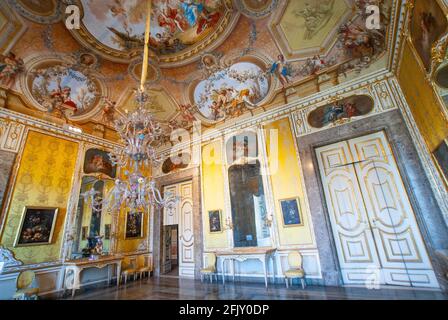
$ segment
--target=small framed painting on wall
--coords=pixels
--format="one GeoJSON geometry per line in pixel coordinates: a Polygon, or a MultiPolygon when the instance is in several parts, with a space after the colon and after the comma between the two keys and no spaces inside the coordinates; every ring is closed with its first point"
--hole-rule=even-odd
{"type": "Polygon", "coordinates": [[[291,199],[286,199],[280,200],[280,209],[281,207],[283,225],[286,227],[299,226],[303,225],[303,221],[301,216],[300,207],[300,202],[299,198],[289,198],[291,199]]]}
{"type": "Polygon", "coordinates": [[[440,170],[444,176],[445,180],[448,185],[448,139],[446,139],[434,150],[433,155],[440,170]]]}
{"type": "Polygon", "coordinates": [[[135,239],[142,238],[143,236],[143,212],[133,212],[129,211],[126,216],[125,231],[125,239],[135,239]]]}
{"type": "Polygon", "coordinates": [[[87,240],[88,234],[88,228],[87,226],[83,226],[81,230],[81,240],[83,241],[87,240]]]}
{"type": "Polygon", "coordinates": [[[221,210],[210,210],[212,211],[208,211],[209,219],[210,232],[213,233],[220,232],[222,231],[221,218],[221,210]]]}
{"type": "Polygon", "coordinates": [[[53,237],[57,216],[58,208],[42,207],[33,207],[29,206],[24,208],[19,228],[19,232],[16,237],[15,246],[17,247],[21,246],[44,245],[51,244],[53,237]]]}
{"type": "Polygon", "coordinates": [[[104,227],[104,236],[105,240],[110,240],[111,236],[111,224],[105,224],[104,227]]]}

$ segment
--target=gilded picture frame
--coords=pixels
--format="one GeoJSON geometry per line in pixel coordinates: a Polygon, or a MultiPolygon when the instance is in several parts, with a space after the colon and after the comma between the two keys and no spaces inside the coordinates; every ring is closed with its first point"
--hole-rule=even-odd
{"type": "Polygon", "coordinates": [[[218,209],[216,210],[209,210],[208,212],[209,226],[209,232],[212,233],[221,233],[223,232],[222,219],[222,210],[218,209]]]}
{"type": "Polygon", "coordinates": [[[432,154],[435,162],[440,172],[443,177],[446,184],[448,185],[448,138],[443,141],[440,144],[433,152],[432,154]]]}
{"type": "Polygon", "coordinates": [[[283,227],[295,227],[304,225],[303,218],[301,210],[300,200],[297,196],[293,198],[287,198],[279,200],[279,205],[282,216],[282,221],[283,227]]]}
{"type": "Polygon", "coordinates": [[[88,237],[88,226],[83,226],[81,230],[81,241],[86,241],[88,237]]]}
{"type": "Polygon", "coordinates": [[[144,212],[139,212],[133,213],[129,210],[126,214],[125,219],[125,223],[124,236],[125,240],[129,240],[140,239],[144,238],[144,212]],[[136,216],[133,219],[132,215],[136,216]]]}
{"type": "Polygon", "coordinates": [[[55,207],[25,206],[23,210],[18,230],[14,244],[14,247],[36,246],[43,245],[52,245],[59,208],[55,207]]]}

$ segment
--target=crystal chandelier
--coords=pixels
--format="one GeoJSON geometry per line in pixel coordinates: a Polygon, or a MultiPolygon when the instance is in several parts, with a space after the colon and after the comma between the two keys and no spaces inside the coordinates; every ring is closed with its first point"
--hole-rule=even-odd
{"type": "Polygon", "coordinates": [[[109,212],[118,212],[123,206],[130,209],[131,213],[144,212],[152,206],[167,207],[175,203],[176,198],[166,193],[164,198],[157,188],[150,172],[151,168],[160,163],[160,159],[157,155],[155,144],[160,139],[162,132],[160,125],[153,117],[151,113],[145,106],[150,102],[151,98],[145,91],[145,85],[147,77],[149,48],[151,0],[147,0],[148,6],[148,12],[146,20],[145,43],[140,87],[136,95],[137,107],[133,112],[126,112],[125,117],[115,121],[115,127],[125,147],[115,150],[110,156],[111,162],[121,168],[124,176],[115,180],[115,185],[103,200],[98,191],[93,189],[83,194],[84,199],[91,204],[92,211],[100,211],[104,208],[109,212]]]}

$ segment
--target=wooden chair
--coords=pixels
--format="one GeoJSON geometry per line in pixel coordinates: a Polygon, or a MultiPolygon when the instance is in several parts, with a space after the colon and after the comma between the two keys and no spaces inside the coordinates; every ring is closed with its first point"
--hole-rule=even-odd
{"type": "Polygon", "coordinates": [[[216,265],[217,259],[215,254],[213,253],[209,253],[207,257],[207,266],[200,271],[201,275],[201,282],[203,282],[204,276],[208,276],[210,279],[211,284],[213,281],[213,274],[218,282],[216,270],[216,265]]]}
{"type": "Polygon", "coordinates": [[[153,271],[152,268],[152,263],[150,255],[139,255],[138,258],[137,262],[138,262],[137,274],[139,274],[141,280],[142,278],[142,276],[146,273],[148,274],[148,278],[150,276],[150,272],[153,271]]]}
{"type": "Polygon", "coordinates": [[[37,286],[35,274],[33,271],[29,270],[20,273],[17,279],[16,286],[16,292],[13,298],[15,300],[38,300],[39,287],[37,286]]]}
{"type": "Polygon", "coordinates": [[[289,268],[288,270],[284,272],[286,287],[289,288],[289,282],[291,279],[291,286],[292,284],[292,280],[298,277],[301,281],[302,287],[304,289],[306,285],[305,282],[305,273],[302,267],[302,256],[297,252],[291,252],[288,256],[288,260],[289,268]]]}
{"type": "Polygon", "coordinates": [[[125,258],[123,262],[123,266],[121,274],[122,278],[124,275],[124,284],[128,283],[127,282],[128,276],[133,275],[135,282],[137,270],[137,259],[134,257],[131,258],[125,258]]]}

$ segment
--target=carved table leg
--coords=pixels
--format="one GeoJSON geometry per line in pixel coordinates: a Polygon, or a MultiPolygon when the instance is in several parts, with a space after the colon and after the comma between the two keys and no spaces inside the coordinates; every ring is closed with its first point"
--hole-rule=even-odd
{"type": "Polygon", "coordinates": [[[265,284],[266,288],[268,287],[268,283],[267,268],[268,268],[267,263],[267,257],[264,257],[264,261],[262,261],[263,265],[264,273],[265,284]]]}
{"type": "Polygon", "coordinates": [[[121,261],[117,263],[117,268],[116,266],[117,274],[116,273],[117,280],[117,286],[118,288],[120,284],[121,274],[121,261]]]}
{"type": "Polygon", "coordinates": [[[225,285],[225,263],[226,259],[224,257],[221,262],[222,276],[223,285],[225,285]]]}

